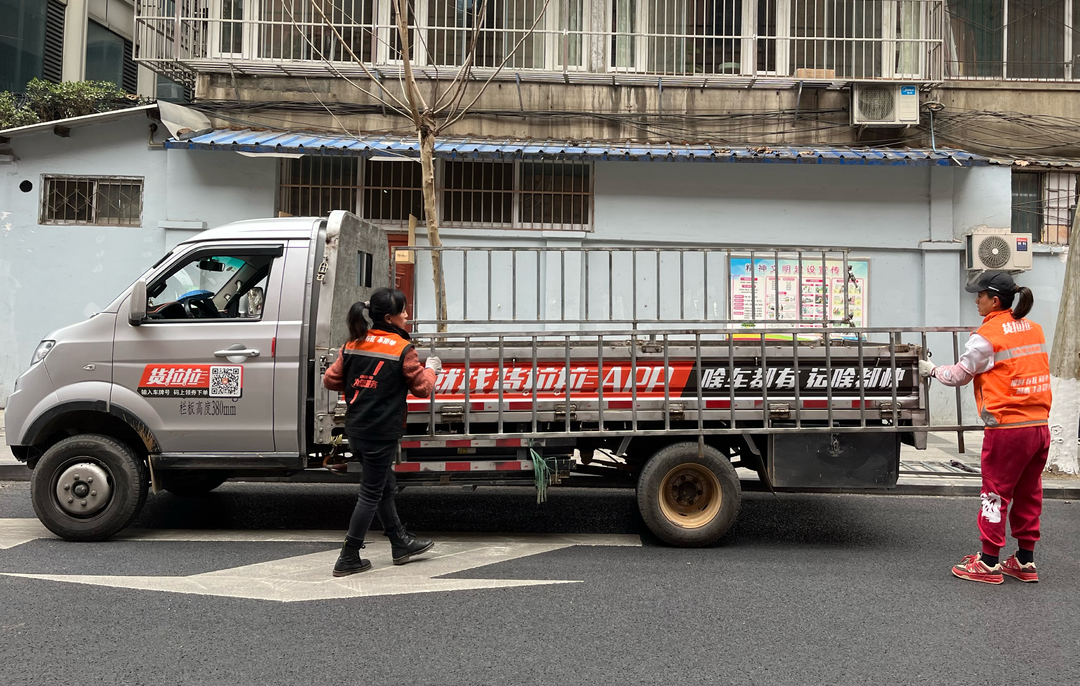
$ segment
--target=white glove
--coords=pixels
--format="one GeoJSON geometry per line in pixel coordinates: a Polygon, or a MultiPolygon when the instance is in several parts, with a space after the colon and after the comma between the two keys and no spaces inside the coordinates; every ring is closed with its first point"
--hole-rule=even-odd
{"type": "Polygon", "coordinates": [[[919,373],[921,377],[934,377],[933,371],[937,366],[928,360],[919,360],[919,373]]]}
{"type": "Polygon", "coordinates": [[[426,368],[434,370],[437,374],[441,373],[442,369],[442,364],[440,358],[436,356],[429,356],[426,361],[426,368]]]}

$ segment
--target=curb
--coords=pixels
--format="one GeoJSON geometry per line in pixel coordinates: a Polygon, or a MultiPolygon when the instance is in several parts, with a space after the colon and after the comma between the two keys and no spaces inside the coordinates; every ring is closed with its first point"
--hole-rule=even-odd
{"type": "Polygon", "coordinates": [[[5,481],[30,481],[33,472],[25,464],[19,463],[17,464],[4,464],[0,465],[0,480],[5,481]]]}

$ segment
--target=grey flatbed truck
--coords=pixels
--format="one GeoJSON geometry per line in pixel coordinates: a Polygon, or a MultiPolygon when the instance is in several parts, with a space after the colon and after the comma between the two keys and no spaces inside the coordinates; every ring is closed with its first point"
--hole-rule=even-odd
{"type": "MultiPolygon", "coordinates": [[[[743,486],[783,491],[892,488],[897,482],[901,441],[922,445],[929,424],[927,390],[916,373],[928,333],[957,335],[963,329],[859,328],[850,326],[847,268],[835,285],[842,306],[810,319],[798,304],[794,320],[782,320],[779,287],[753,287],[748,321],[717,316],[717,264],[746,250],[592,246],[583,248],[473,247],[408,249],[422,275],[439,259],[448,312],[434,307],[434,282],[419,280],[413,338],[422,359],[437,354],[444,362],[432,400],[409,398],[408,427],[395,468],[401,485],[498,485],[633,487],[644,522],[659,538],[673,545],[707,546],[725,535],[738,514],[743,486]],[[737,466],[757,476],[743,484],[737,466]]],[[[350,305],[389,283],[393,270],[385,231],[346,212],[333,212],[329,218],[258,219],[212,229],[176,246],[99,314],[47,336],[18,382],[6,410],[7,436],[15,456],[33,468],[32,501],[41,522],[62,538],[87,541],[107,538],[133,521],[151,489],[187,494],[208,492],[233,476],[289,476],[322,465],[328,455],[341,452],[345,400],[322,387],[321,376],[345,341],[344,316],[350,305]]],[[[749,259],[814,263],[847,259],[847,251],[768,248],[749,259]]],[[[823,291],[803,295],[800,285],[796,302],[819,302],[823,291]]]]}

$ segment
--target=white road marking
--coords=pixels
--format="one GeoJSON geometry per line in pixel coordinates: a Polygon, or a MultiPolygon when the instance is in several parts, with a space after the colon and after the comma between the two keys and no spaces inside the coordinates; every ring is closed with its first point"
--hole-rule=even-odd
{"type": "MultiPolygon", "coordinates": [[[[639,537],[631,535],[570,535],[548,534],[519,535],[475,534],[432,535],[436,542],[434,550],[404,566],[392,566],[389,541],[375,533],[363,555],[371,560],[375,569],[338,580],[330,576],[338,549],[188,576],[146,576],[29,574],[9,573],[5,576],[120,588],[289,602],[375,596],[576,583],[581,580],[478,579],[446,579],[441,577],[476,568],[574,546],[641,546],[639,537]]],[[[320,531],[127,530],[117,539],[140,541],[311,542],[340,542],[342,532],[320,531]]],[[[35,539],[54,537],[35,519],[0,519],[0,548],[9,548],[35,539]]]]}

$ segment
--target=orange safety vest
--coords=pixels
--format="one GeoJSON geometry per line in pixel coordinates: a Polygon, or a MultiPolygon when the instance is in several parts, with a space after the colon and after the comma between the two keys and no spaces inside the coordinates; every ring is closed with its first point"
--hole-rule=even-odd
{"type": "Polygon", "coordinates": [[[977,333],[993,344],[994,364],[992,370],[975,375],[974,390],[980,415],[988,428],[1009,428],[1047,424],[1051,400],[1049,365],[1044,336],[1041,327],[1025,318],[1014,321],[1011,310],[1001,310],[987,315],[977,333]]]}

